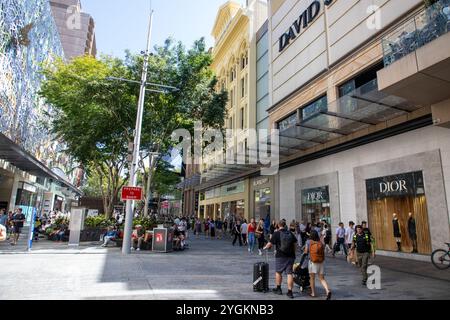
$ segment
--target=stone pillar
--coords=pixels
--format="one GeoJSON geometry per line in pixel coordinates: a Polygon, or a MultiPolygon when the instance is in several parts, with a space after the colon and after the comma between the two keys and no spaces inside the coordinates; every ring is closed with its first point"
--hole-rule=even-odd
{"type": "Polygon", "coordinates": [[[20,178],[18,174],[14,174],[14,179],[13,181],[11,195],[10,200],[8,206],[8,211],[14,211],[16,207],[17,190],[18,190],[20,178]]]}

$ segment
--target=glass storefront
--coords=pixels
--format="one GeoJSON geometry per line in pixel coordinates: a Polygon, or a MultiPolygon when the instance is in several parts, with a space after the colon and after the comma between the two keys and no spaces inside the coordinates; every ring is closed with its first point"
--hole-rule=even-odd
{"type": "Polygon", "coordinates": [[[265,189],[256,190],[254,193],[255,204],[255,209],[254,216],[257,221],[261,218],[266,218],[268,213],[269,215],[270,213],[272,197],[271,194],[271,189],[269,188],[263,188],[265,189]]]}
{"type": "Polygon", "coordinates": [[[423,176],[422,172],[414,172],[368,180],[366,182],[368,202],[368,210],[369,226],[376,240],[378,249],[389,251],[399,251],[408,253],[431,254],[432,250],[426,198],[423,176]]]}
{"type": "Polygon", "coordinates": [[[19,188],[17,189],[16,200],[15,204],[17,208],[21,208],[23,213],[26,217],[26,224],[30,223],[34,211],[36,211],[37,199],[37,188],[29,184],[23,182],[19,184],[19,188]]]}
{"type": "Polygon", "coordinates": [[[331,225],[331,216],[329,194],[329,186],[324,186],[324,187],[302,190],[302,220],[312,223],[313,225],[318,223],[323,220],[327,220],[327,223],[331,225]]]}

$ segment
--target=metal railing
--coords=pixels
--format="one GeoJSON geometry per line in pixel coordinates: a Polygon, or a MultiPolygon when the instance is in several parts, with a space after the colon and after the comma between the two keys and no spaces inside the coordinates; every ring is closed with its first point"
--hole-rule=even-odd
{"type": "Polygon", "coordinates": [[[431,6],[424,9],[415,16],[403,24],[394,31],[385,37],[382,41],[385,68],[390,65],[421,47],[429,43],[450,31],[450,0],[440,0],[431,6]]]}

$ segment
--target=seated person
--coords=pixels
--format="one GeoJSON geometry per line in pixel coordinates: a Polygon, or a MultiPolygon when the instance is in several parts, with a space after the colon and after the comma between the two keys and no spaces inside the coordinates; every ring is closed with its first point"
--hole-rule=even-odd
{"type": "Polygon", "coordinates": [[[133,231],[132,238],[132,245],[131,249],[132,251],[135,250],[140,251],[140,249],[145,238],[145,231],[141,225],[137,225],[135,230],[133,231]]]}
{"type": "Polygon", "coordinates": [[[108,227],[107,231],[104,236],[103,240],[104,242],[102,245],[102,247],[107,247],[107,246],[111,241],[115,241],[118,237],[118,234],[116,230],[112,227],[108,227]]]}
{"type": "Polygon", "coordinates": [[[49,235],[49,240],[60,242],[61,242],[64,240],[64,236],[66,232],[67,229],[68,228],[63,225],[61,225],[51,233],[49,235]]]}
{"type": "Polygon", "coordinates": [[[182,232],[179,230],[178,225],[175,224],[174,227],[174,238],[175,244],[174,249],[177,250],[184,250],[184,242],[185,238],[182,232]]]}
{"type": "Polygon", "coordinates": [[[64,237],[67,230],[68,229],[64,226],[61,226],[58,231],[57,230],[56,237],[58,242],[62,242],[64,241],[64,237]]]}

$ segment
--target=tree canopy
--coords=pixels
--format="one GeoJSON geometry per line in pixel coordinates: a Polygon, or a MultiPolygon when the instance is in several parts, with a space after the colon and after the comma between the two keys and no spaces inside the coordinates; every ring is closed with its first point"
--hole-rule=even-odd
{"type": "MultiPolygon", "coordinates": [[[[87,56],[79,57],[67,62],[59,60],[52,65],[45,66],[43,73],[45,79],[40,93],[54,108],[50,115],[52,131],[64,142],[68,153],[86,169],[88,174],[94,170],[101,182],[105,211],[111,214],[114,203],[123,184],[127,182],[128,172],[127,156],[129,143],[132,143],[139,95],[139,84],[110,79],[123,78],[140,82],[143,59],[142,55],[138,55],[127,52],[124,60],[107,56],[97,59],[87,56]]],[[[141,148],[142,158],[149,156],[150,152],[159,152],[162,156],[169,151],[173,144],[170,138],[173,131],[180,128],[191,130],[195,121],[202,121],[207,127],[222,128],[226,114],[227,93],[215,91],[217,81],[209,67],[212,61],[211,54],[206,50],[204,40],[196,41],[189,51],[181,43],[168,39],[163,46],[156,46],[153,53],[150,57],[148,82],[178,87],[179,91],[165,94],[146,92],[141,148]]]]}

